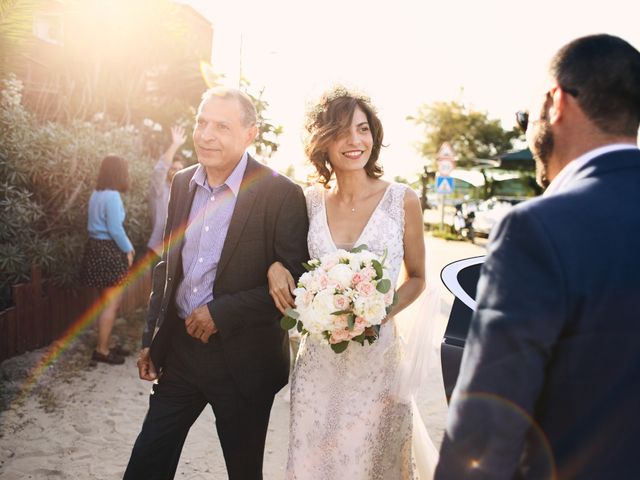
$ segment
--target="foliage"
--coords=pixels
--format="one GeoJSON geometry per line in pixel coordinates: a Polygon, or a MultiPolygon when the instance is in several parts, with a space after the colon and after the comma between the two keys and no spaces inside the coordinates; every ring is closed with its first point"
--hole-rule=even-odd
{"type": "Polygon", "coordinates": [[[146,155],[139,130],[131,125],[122,127],[100,117],[91,122],[75,121],[65,124],[49,122],[39,123],[21,104],[21,86],[14,76],[4,81],[0,105],[0,210],[3,221],[0,225],[0,288],[27,279],[31,263],[38,263],[43,266],[44,274],[60,284],[73,284],[76,280],[86,238],[87,205],[102,158],[111,153],[119,155],[128,160],[132,185],[130,191],[123,196],[127,215],[125,228],[137,251],[143,251],[149,234],[147,198],[149,174],[153,160],[146,155]]]}
{"type": "Polygon", "coordinates": [[[443,230],[438,227],[430,231],[431,235],[436,238],[439,238],[450,241],[460,241],[464,239],[455,233],[452,232],[450,228],[445,227],[443,230]]]}
{"type": "Polygon", "coordinates": [[[257,92],[252,91],[248,80],[242,78],[241,87],[252,100],[257,112],[257,123],[258,133],[254,145],[256,155],[264,159],[268,159],[277,151],[279,144],[277,140],[278,136],[282,134],[284,128],[280,125],[274,125],[266,115],[269,104],[263,97],[264,91],[264,87],[257,92]]]}
{"type": "Polygon", "coordinates": [[[21,49],[29,45],[32,38],[31,34],[33,21],[32,15],[38,0],[0,0],[0,51],[2,55],[0,58],[0,75],[3,75],[16,65],[13,61],[16,57],[16,52],[21,49]]]}
{"type": "MultiPolygon", "coordinates": [[[[453,147],[458,157],[458,166],[472,166],[477,159],[490,159],[513,148],[512,141],[521,135],[517,130],[505,131],[498,120],[489,119],[486,112],[479,112],[468,108],[457,102],[437,102],[430,104],[424,104],[419,107],[417,115],[406,118],[424,127],[424,139],[419,145],[419,151],[426,158],[435,161],[435,156],[443,142],[449,142],[453,147]]],[[[435,162],[431,169],[435,170],[435,162]]]]}

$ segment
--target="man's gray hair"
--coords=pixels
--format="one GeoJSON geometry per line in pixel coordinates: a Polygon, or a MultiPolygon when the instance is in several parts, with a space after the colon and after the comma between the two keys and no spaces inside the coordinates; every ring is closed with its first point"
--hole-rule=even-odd
{"type": "Polygon", "coordinates": [[[243,124],[248,127],[255,125],[257,122],[257,111],[250,97],[244,92],[236,88],[217,86],[209,89],[203,93],[198,111],[199,111],[204,103],[211,98],[234,99],[240,103],[243,120],[243,124]]]}

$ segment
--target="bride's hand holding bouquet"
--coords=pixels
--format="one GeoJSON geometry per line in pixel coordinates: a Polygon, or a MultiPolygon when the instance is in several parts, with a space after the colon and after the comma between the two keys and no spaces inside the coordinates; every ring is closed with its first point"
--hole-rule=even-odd
{"type": "Polygon", "coordinates": [[[295,300],[295,308],[288,309],[281,321],[281,326],[286,330],[296,327],[302,335],[308,335],[327,342],[336,353],[342,353],[352,340],[364,346],[365,340],[372,344],[376,339],[382,323],[397,300],[397,295],[391,287],[392,283],[384,266],[385,256],[381,258],[368,250],[366,245],[361,245],[349,251],[338,250],[303,264],[307,272],[301,276],[294,292],[295,300]]]}

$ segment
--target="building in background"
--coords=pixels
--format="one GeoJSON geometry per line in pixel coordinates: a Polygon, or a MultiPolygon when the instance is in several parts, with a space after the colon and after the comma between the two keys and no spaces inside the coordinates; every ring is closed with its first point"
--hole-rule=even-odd
{"type": "Polygon", "coordinates": [[[209,21],[189,6],[165,0],[115,0],[108,2],[94,2],[45,0],[31,3],[30,15],[24,15],[20,21],[31,23],[30,33],[22,48],[9,53],[13,57],[4,61],[24,84],[24,100],[28,109],[43,118],[60,120],[87,119],[100,112],[105,113],[116,122],[128,123],[149,116],[160,109],[169,117],[173,116],[186,105],[195,105],[206,85],[200,73],[200,61],[211,61],[213,34],[213,27],[209,21]]]}

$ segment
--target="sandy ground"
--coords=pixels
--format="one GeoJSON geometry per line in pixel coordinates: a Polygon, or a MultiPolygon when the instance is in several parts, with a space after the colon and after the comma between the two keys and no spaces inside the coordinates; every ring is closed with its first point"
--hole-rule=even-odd
{"type": "MultiPolygon", "coordinates": [[[[87,362],[95,337],[91,330],[82,334],[38,380],[26,395],[19,395],[34,366],[48,349],[42,349],[5,361],[0,366],[0,477],[4,480],[31,479],[71,479],[108,480],[121,478],[146,410],[150,384],[138,379],[134,356],[129,357],[124,365],[112,366],[101,364],[90,366],[87,362]]],[[[227,479],[220,447],[215,432],[215,418],[208,407],[192,427],[184,448],[176,479],[227,479]]],[[[284,479],[288,439],[288,404],[283,390],[277,396],[272,411],[265,453],[264,479],[284,479]]],[[[418,397],[418,406],[432,438],[439,447],[446,419],[446,404],[439,368],[436,364],[418,397]]],[[[440,285],[439,272],[444,265],[456,259],[485,254],[484,247],[460,242],[447,242],[426,236],[429,276],[440,285]]],[[[136,348],[142,315],[141,311],[135,318],[119,321],[115,331],[127,345],[136,348]]],[[[437,338],[441,337],[452,298],[441,286],[443,308],[437,319],[437,338]]]]}

